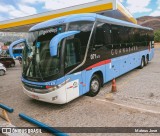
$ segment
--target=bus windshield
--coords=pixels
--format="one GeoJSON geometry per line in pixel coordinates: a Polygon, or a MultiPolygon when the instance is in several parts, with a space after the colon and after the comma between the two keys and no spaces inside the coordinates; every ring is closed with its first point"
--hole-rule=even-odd
{"type": "MultiPolygon", "coordinates": [[[[39,81],[42,80],[43,82],[43,78],[49,77],[58,74],[60,71],[60,55],[58,54],[57,56],[53,57],[50,56],[49,44],[52,38],[58,34],[65,31],[65,26],[63,25],[64,26],[59,26],[42,30],[37,31],[29,33],[27,41],[27,45],[24,49],[23,54],[23,75],[31,80],[39,81]]],[[[59,45],[59,53],[61,47],[59,45]]]]}
{"type": "Polygon", "coordinates": [[[25,47],[23,53],[23,75],[26,79],[36,81],[47,81],[59,78],[61,74],[61,69],[65,74],[68,72],[73,69],[77,66],[83,61],[85,54],[88,42],[94,22],[90,21],[76,21],[78,22],[73,22],[69,23],[68,30],[66,31],[80,31],[80,33],[67,37],[61,40],[58,45],[58,51],[57,56],[54,56],[54,57],[50,55],[50,50],[49,46],[50,42],[57,34],[65,32],[66,26],[64,25],[59,26],[42,30],[31,32],[30,32],[28,37],[27,44],[28,46],[25,47]],[[64,64],[61,66],[62,62],[64,64]]]}

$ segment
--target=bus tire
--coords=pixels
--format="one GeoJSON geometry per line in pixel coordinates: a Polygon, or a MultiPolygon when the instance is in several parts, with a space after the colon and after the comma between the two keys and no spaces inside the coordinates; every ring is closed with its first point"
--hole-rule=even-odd
{"type": "Polygon", "coordinates": [[[146,56],[145,61],[145,65],[144,63],[145,67],[147,65],[149,60],[148,61],[148,56],[146,56]]]}
{"type": "Polygon", "coordinates": [[[94,74],[91,79],[90,86],[90,91],[86,94],[88,94],[88,96],[94,97],[95,96],[99,93],[101,86],[101,81],[98,75],[94,74]]]}
{"type": "Polygon", "coordinates": [[[138,68],[142,69],[143,69],[143,68],[145,64],[145,59],[146,58],[142,57],[140,67],[138,68]]]}

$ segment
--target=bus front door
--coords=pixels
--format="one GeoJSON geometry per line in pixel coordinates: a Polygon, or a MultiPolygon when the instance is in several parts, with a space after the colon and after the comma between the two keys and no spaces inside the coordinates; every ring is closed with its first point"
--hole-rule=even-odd
{"type": "Polygon", "coordinates": [[[68,102],[82,95],[84,91],[83,92],[84,88],[83,83],[82,76],[81,72],[77,72],[79,73],[75,73],[70,75],[66,75],[65,78],[68,83],[66,85],[66,92],[67,102],[68,102]]]}
{"type": "Polygon", "coordinates": [[[66,86],[67,97],[67,101],[71,101],[71,100],[84,94],[84,91],[85,87],[83,87],[83,82],[84,82],[82,78],[82,71],[76,72],[74,72],[74,69],[81,63],[83,59],[82,55],[81,46],[80,40],[77,38],[71,37],[73,38],[67,39],[66,38],[65,47],[65,60],[64,58],[65,64],[64,62],[65,68],[65,73],[67,73],[66,77],[66,81],[68,79],[70,79],[69,83],[66,86]]]}

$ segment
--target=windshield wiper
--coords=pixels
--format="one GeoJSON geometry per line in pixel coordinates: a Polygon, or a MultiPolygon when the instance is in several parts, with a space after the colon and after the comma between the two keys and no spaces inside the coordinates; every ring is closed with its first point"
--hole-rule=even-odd
{"type": "Polygon", "coordinates": [[[25,62],[29,64],[28,65],[27,64],[24,65],[26,65],[28,66],[26,66],[24,70],[24,74],[27,75],[27,72],[31,64],[31,62],[34,60],[30,60],[30,62],[28,59],[28,57],[26,61],[29,61],[29,62],[25,62]]]}

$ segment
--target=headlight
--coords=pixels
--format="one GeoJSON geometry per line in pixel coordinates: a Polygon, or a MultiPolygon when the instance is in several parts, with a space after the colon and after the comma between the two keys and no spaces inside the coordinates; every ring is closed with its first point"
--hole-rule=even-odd
{"type": "Polygon", "coordinates": [[[47,88],[50,92],[53,91],[54,91],[62,87],[70,81],[70,78],[60,84],[55,86],[46,86],[46,90],[47,88]]]}
{"type": "Polygon", "coordinates": [[[51,91],[55,91],[57,88],[58,90],[57,86],[46,86],[46,90],[47,88],[51,93],[51,91]]]}

